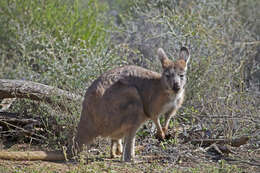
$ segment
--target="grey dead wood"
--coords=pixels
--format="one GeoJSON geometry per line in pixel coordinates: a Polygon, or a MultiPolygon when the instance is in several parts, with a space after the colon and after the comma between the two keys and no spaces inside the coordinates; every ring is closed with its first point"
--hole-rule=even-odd
{"type": "Polygon", "coordinates": [[[74,94],[64,90],[51,86],[46,85],[39,83],[28,81],[22,80],[18,80],[0,79],[0,99],[9,98],[25,98],[38,101],[42,101],[49,104],[57,106],[58,105],[62,110],[67,109],[65,105],[67,101],[74,101],[80,102],[83,100],[82,96],[74,94]]]}

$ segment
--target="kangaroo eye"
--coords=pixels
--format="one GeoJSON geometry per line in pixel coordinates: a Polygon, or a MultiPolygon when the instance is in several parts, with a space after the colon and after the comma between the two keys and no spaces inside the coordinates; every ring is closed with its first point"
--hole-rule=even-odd
{"type": "Polygon", "coordinates": [[[170,74],[169,73],[165,73],[165,75],[168,79],[170,76],[170,74]]]}

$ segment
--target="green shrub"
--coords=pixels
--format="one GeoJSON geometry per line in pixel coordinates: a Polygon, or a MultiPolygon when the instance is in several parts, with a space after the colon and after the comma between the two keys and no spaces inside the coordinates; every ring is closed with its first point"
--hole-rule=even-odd
{"type": "MultiPolygon", "coordinates": [[[[86,89],[93,80],[102,73],[113,67],[124,63],[125,59],[116,55],[119,49],[117,46],[111,47],[109,45],[110,40],[106,30],[111,28],[109,23],[104,19],[105,5],[101,5],[97,2],[93,0],[85,1],[71,1],[51,0],[43,1],[25,0],[21,1],[3,0],[0,4],[0,78],[34,81],[63,89],[83,96],[86,89]]],[[[36,104],[32,101],[17,100],[10,111],[19,112],[25,112],[31,115],[42,115],[46,128],[45,136],[49,139],[45,143],[56,143],[64,144],[64,138],[68,138],[68,134],[71,133],[71,129],[76,126],[81,110],[81,103],[68,103],[69,112],[63,112],[58,109],[49,108],[44,104],[36,104]],[[48,121],[56,117],[56,122],[59,124],[56,130],[48,121]],[[70,129],[60,130],[60,134],[57,133],[57,129],[71,124],[70,129]],[[33,107],[32,109],[28,105],[33,107]]]]}
{"type": "MultiPolygon", "coordinates": [[[[41,1],[25,0],[21,1],[7,0],[0,0],[0,78],[18,79],[34,81],[58,87],[78,94],[83,95],[87,86],[99,75],[109,69],[126,63],[140,65],[157,71],[161,69],[156,54],[157,47],[163,47],[172,59],[178,56],[178,51],[181,46],[186,46],[190,48],[192,57],[188,74],[188,81],[186,99],[185,103],[178,114],[186,120],[191,120],[190,123],[200,121],[214,129],[218,128],[213,123],[212,115],[219,117],[225,116],[233,118],[238,116],[242,119],[237,126],[231,127],[232,135],[238,135],[235,129],[239,129],[241,134],[245,131],[244,126],[253,126],[246,122],[246,118],[257,119],[259,115],[259,94],[251,87],[250,82],[253,73],[259,71],[259,67],[256,63],[255,57],[259,46],[259,36],[257,28],[258,13],[251,13],[258,10],[258,3],[254,0],[244,2],[232,0],[217,1],[213,0],[203,1],[191,1],[187,0],[179,1],[160,0],[140,1],[136,0],[123,2],[119,0],[111,1],[107,4],[92,0],[85,1],[81,0],[51,0],[41,1]],[[117,10],[122,20],[117,29],[111,26],[108,10],[117,10]],[[253,8],[252,12],[246,9],[247,5],[253,8]]],[[[73,115],[79,115],[80,105],[76,104],[73,115]]],[[[218,123],[223,126],[228,125],[227,119],[222,120],[226,123],[218,123]]],[[[17,110],[24,108],[21,103],[17,110]]],[[[223,135],[228,135],[228,131],[223,135]]]]}
{"type": "MultiPolygon", "coordinates": [[[[121,38],[117,33],[116,37],[133,49],[140,52],[148,62],[146,66],[152,69],[159,69],[160,65],[156,55],[156,51],[158,47],[163,47],[168,55],[173,59],[178,56],[178,51],[181,46],[186,46],[190,48],[191,54],[191,62],[189,66],[186,97],[184,105],[179,112],[180,117],[185,117],[196,120],[191,122],[204,122],[203,125],[210,126],[214,129],[211,117],[225,117],[230,118],[239,117],[243,117],[239,122],[235,119],[232,135],[239,135],[238,129],[240,129],[240,136],[247,117],[255,119],[259,118],[259,111],[256,105],[259,105],[259,91],[255,90],[249,83],[253,76],[250,74],[257,70],[259,66],[256,60],[257,49],[259,46],[259,36],[254,30],[259,24],[256,19],[260,16],[252,11],[256,11],[259,6],[257,2],[253,0],[244,2],[232,0],[222,1],[208,0],[210,1],[194,1],[184,0],[182,1],[156,0],[150,1],[133,1],[134,5],[129,10],[124,17],[129,19],[122,28],[125,32],[121,32],[121,38]],[[253,7],[251,12],[247,7],[243,12],[242,8],[248,6],[253,7]],[[251,16],[245,19],[245,11],[251,16]]],[[[224,122],[222,127],[228,125],[227,119],[218,119],[224,122]]]]}
{"type": "Polygon", "coordinates": [[[64,34],[70,37],[76,43],[78,39],[85,40],[87,43],[88,47],[95,47],[99,41],[105,41],[106,35],[106,29],[109,28],[109,23],[106,23],[102,14],[105,12],[105,6],[97,3],[96,1],[92,0],[82,1],[84,0],[77,0],[73,1],[69,0],[50,0],[42,1],[24,0],[20,1],[10,0],[4,0],[0,2],[1,10],[0,16],[2,20],[3,27],[9,32],[11,31],[14,35],[18,31],[24,28],[29,28],[33,31],[41,31],[47,33],[56,38],[62,39],[64,34]]]}

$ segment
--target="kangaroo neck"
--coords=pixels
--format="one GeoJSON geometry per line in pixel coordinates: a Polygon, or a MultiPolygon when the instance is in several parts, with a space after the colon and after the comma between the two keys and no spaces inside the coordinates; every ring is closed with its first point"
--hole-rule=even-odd
{"type": "Polygon", "coordinates": [[[143,87],[138,89],[143,101],[144,110],[146,115],[151,118],[155,116],[159,116],[159,115],[162,111],[167,103],[174,102],[175,96],[176,98],[177,93],[170,89],[167,89],[162,85],[161,78],[157,78],[155,79],[145,81],[145,84],[141,86],[143,87]]]}

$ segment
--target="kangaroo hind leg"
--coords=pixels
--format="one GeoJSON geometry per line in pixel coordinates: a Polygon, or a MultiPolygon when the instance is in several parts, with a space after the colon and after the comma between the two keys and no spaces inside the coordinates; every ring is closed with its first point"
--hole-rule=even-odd
{"type": "Polygon", "coordinates": [[[122,153],[122,149],[123,151],[122,147],[123,149],[122,144],[122,140],[120,139],[112,139],[111,142],[111,158],[115,158],[117,155],[121,155],[122,153]]]}

